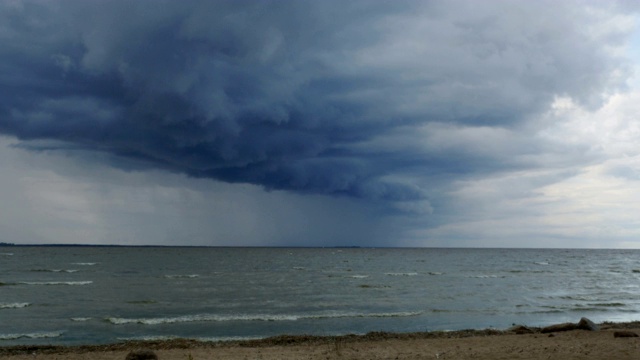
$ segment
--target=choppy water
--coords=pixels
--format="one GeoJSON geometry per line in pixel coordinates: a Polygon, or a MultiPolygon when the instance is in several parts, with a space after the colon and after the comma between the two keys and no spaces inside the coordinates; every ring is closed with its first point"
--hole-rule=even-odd
{"type": "Polygon", "coordinates": [[[582,315],[596,321],[621,321],[640,320],[640,250],[527,250],[505,249],[293,249],[271,248],[113,248],[91,247],[0,247],[0,346],[20,344],[87,344],[106,343],[129,339],[153,339],[178,337],[211,340],[258,338],[282,334],[310,334],[327,335],[376,331],[400,331],[451,330],[469,328],[506,328],[515,323],[542,325],[565,321],[577,321],[582,315]]]}

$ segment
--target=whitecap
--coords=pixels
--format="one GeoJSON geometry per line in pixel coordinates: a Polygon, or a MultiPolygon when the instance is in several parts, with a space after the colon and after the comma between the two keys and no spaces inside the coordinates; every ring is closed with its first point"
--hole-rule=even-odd
{"type": "Polygon", "coordinates": [[[166,275],[163,277],[171,279],[188,278],[196,278],[200,276],[201,275],[195,274],[189,274],[185,275],[166,275]]]}
{"type": "Polygon", "coordinates": [[[316,319],[339,318],[372,318],[395,317],[408,317],[420,315],[423,312],[401,312],[379,313],[330,312],[329,312],[328,313],[308,314],[248,314],[228,315],[206,314],[189,315],[173,317],[147,318],[126,318],[108,317],[104,319],[114,325],[136,324],[147,325],[154,325],[191,322],[215,322],[238,321],[297,321],[301,319],[316,319]]]}
{"type": "Polygon", "coordinates": [[[385,273],[385,275],[392,276],[415,276],[419,274],[416,272],[407,272],[405,273],[385,273]]]}
{"type": "Polygon", "coordinates": [[[180,339],[180,337],[173,335],[141,335],[143,336],[129,337],[118,337],[117,339],[121,341],[164,341],[171,340],[180,339]]]}
{"type": "Polygon", "coordinates": [[[88,285],[93,283],[93,281],[53,281],[49,282],[20,282],[16,284],[25,285],[42,285],[49,286],[62,285],[75,286],[79,286],[88,285]]]}
{"type": "Polygon", "coordinates": [[[350,275],[352,276],[347,276],[347,278],[362,279],[367,278],[370,276],[368,275],[350,275]]]}
{"type": "Polygon", "coordinates": [[[222,342],[241,341],[245,341],[258,340],[265,339],[265,337],[263,336],[229,336],[225,337],[198,337],[193,340],[195,340],[201,342],[222,342]]]}
{"type": "Polygon", "coordinates": [[[84,322],[88,321],[92,319],[91,317],[73,317],[75,318],[70,318],[71,321],[78,322],[84,322]]]}
{"type": "MultiPolygon", "coordinates": [[[[131,341],[167,341],[181,339],[184,337],[173,335],[140,335],[142,336],[124,337],[118,337],[117,340],[126,342],[131,341]]],[[[201,342],[219,342],[242,341],[258,340],[266,338],[263,336],[227,336],[225,337],[197,337],[192,339],[201,342]]]]}
{"type": "Polygon", "coordinates": [[[376,318],[385,318],[392,317],[390,318],[401,317],[412,317],[421,315],[424,312],[418,311],[411,312],[410,310],[406,312],[401,312],[379,313],[374,313],[352,314],[345,314],[337,317],[350,317],[369,318],[367,317],[376,318]]]}
{"type": "Polygon", "coordinates": [[[26,338],[29,339],[33,339],[54,338],[59,337],[64,333],[61,331],[54,331],[52,332],[40,332],[20,334],[0,334],[0,340],[14,340],[26,338]]]}
{"type": "Polygon", "coordinates": [[[15,254],[13,253],[0,253],[0,256],[12,256],[15,254]]]}
{"type": "Polygon", "coordinates": [[[31,303],[26,302],[24,303],[0,303],[0,309],[11,309],[22,308],[27,307],[31,305],[31,303]]]}
{"type": "Polygon", "coordinates": [[[99,263],[95,262],[78,262],[76,263],[72,263],[73,265],[86,266],[93,266],[99,263]]]}
{"type": "Polygon", "coordinates": [[[293,321],[298,320],[299,317],[294,315],[225,315],[203,314],[196,315],[189,315],[173,317],[147,318],[122,318],[110,317],[106,318],[107,321],[115,325],[134,324],[153,325],[190,322],[213,322],[236,321],[293,321]]]}

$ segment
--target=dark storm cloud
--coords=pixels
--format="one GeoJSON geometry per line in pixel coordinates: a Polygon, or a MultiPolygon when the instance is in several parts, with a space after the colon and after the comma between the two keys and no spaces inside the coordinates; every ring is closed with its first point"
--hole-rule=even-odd
{"type": "MultiPolygon", "coordinates": [[[[92,150],[114,155],[117,159],[218,180],[257,184],[267,188],[309,193],[344,195],[384,201],[401,201],[425,198],[429,191],[416,177],[434,179],[522,166],[499,152],[478,153],[464,140],[456,146],[430,146],[439,129],[510,129],[545,111],[556,96],[570,96],[586,106],[597,106],[601,91],[615,87],[621,61],[601,45],[624,37],[613,29],[599,28],[593,9],[566,2],[508,2],[238,1],[104,1],[6,2],[0,12],[0,132],[21,138],[25,147],[92,150]],[[402,129],[404,138],[387,138],[402,129]]],[[[531,150],[512,149],[511,157],[531,150]]]]}

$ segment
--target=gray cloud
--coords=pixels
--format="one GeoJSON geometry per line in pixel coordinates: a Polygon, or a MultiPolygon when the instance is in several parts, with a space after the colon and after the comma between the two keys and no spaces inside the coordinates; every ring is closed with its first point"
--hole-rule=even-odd
{"type": "Polygon", "coordinates": [[[352,198],[302,195],[280,191],[265,192],[255,185],[228,184],[208,179],[195,179],[158,170],[138,171],[124,171],[104,164],[105,156],[91,152],[83,156],[66,157],[62,151],[31,152],[8,146],[17,140],[0,136],[0,196],[8,206],[0,206],[0,241],[20,243],[78,243],[139,245],[146,244],[230,245],[239,246],[274,245],[279,246],[384,245],[391,236],[388,219],[381,218],[378,210],[352,198]]]}
{"type": "Polygon", "coordinates": [[[594,3],[548,2],[488,2],[466,1],[442,2],[227,1],[105,2],[65,1],[4,3],[0,12],[0,54],[3,60],[0,74],[0,132],[22,139],[22,146],[33,149],[58,149],[80,155],[92,150],[114,156],[108,161],[120,167],[156,168],[234,183],[249,183],[272,189],[315,194],[340,195],[390,203],[437,198],[437,190],[453,179],[509,169],[541,166],[525,159],[541,149],[520,130],[547,109],[557,96],[568,96],[586,107],[598,107],[603,91],[612,91],[621,86],[626,64],[610,47],[623,42],[628,34],[622,29],[608,26],[604,19],[619,9],[600,9],[594,3]],[[520,139],[530,146],[515,146],[520,139]]]}

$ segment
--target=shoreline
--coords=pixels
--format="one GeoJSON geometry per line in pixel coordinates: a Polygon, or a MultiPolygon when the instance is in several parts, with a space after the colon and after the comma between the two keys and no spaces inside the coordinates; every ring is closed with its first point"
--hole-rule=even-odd
{"type": "MultiPolygon", "coordinates": [[[[631,330],[640,331],[640,320],[631,322],[604,322],[599,324],[600,330],[596,331],[574,330],[548,333],[544,333],[544,328],[518,325],[506,330],[490,329],[477,329],[401,333],[387,332],[372,332],[362,335],[351,334],[335,336],[303,335],[281,335],[262,339],[221,341],[211,342],[186,339],[155,340],[147,341],[128,341],[97,345],[22,345],[0,346],[0,358],[14,359],[31,358],[36,355],[40,358],[61,355],[67,356],[93,354],[113,354],[114,359],[125,359],[121,354],[138,349],[147,349],[160,353],[181,351],[186,354],[191,352],[206,353],[211,351],[238,352],[247,353],[242,349],[260,352],[260,349],[278,349],[283,350],[299,348],[307,349],[328,348],[336,349],[357,348],[363,344],[370,347],[376,344],[396,342],[405,343],[415,343],[468,342],[463,340],[483,341],[487,343],[501,343],[500,339],[511,336],[521,339],[531,339],[554,338],[555,334],[577,338],[584,334],[607,334],[610,339],[615,330],[631,330]]],[[[161,356],[162,359],[173,357],[161,356]]],[[[640,340],[633,343],[639,344],[640,340]]],[[[634,353],[635,357],[640,353],[634,353]]]]}

